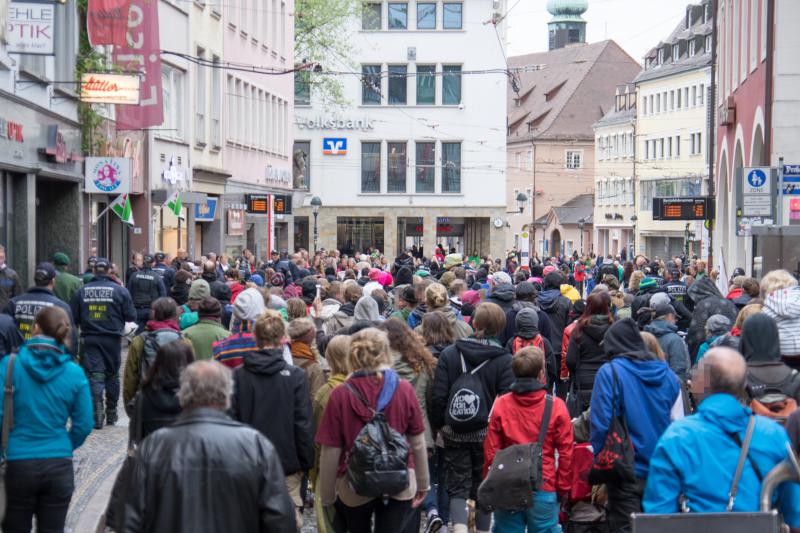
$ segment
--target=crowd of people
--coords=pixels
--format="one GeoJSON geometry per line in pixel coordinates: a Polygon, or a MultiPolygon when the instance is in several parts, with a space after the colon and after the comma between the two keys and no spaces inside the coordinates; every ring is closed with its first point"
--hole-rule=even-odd
{"type": "MultiPolygon", "coordinates": [[[[440,247],[429,260],[413,249],[390,261],[377,252],[348,255],[333,251],[270,254],[259,262],[248,250],[236,259],[210,254],[191,262],[182,251],[173,260],[162,253],[135,254],[123,282],[108,259],[92,257],[83,278],[68,274],[70,260],[63,253],[36,267],[33,287],[26,292],[0,285],[0,348],[10,356],[0,361],[0,378],[8,391],[1,409],[8,492],[3,531],[30,531],[34,520],[41,530],[62,531],[73,489],[72,454],[92,432],[117,423],[119,398],[130,419],[130,452],[115,485],[105,524],[115,531],[299,531],[314,515],[317,532],[559,532],[631,531],[631,513],[758,511],[763,477],[800,449],[800,288],[793,274],[779,269],[755,281],[738,268],[728,281],[700,260],[578,256],[533,261],[522,268],[513,253],[504,261],[449,253],[440,247]],[[129,346],[123,369],[122,344],[129,346]]],[[[789,480],[779,485],[772,502],[790,528],[800,528],[800,483],[789,480]]]]}

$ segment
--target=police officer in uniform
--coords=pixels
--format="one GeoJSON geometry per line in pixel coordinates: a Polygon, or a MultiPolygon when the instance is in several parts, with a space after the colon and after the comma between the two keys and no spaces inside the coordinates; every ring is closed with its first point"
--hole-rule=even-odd
{"type": "Polygon", "coordinates": [[[9,315],[13,317],[20,334],[25,341],[31,338],[34,319],[36,315],[41,309],[51,307],[60,307],[65,311],[72,324],[72,341],[68,349],[74,356],[77,352],[77,334],[71,308],[54,294],[54,286],[57,273],[54,265],[48,262],[44,262],[37,265],[34,275],[35,286],[30,288],[27,292],[11,299],[5,311],[9,315]]]}
{"type": "Polygon", "coordinates": [[[143,264],[141,269],[133,273],[128,281],[127,287],[136,309],[136,322],[138,326],[137,335],[144,331],[146,323],[149,320],[152,302],[159,298],[167,295],[165,287],[160,274],[153,269],[155,261],[154,255],[146,254],[143,258],[143,264]]]}
{"type": "Polygon", "coordinates": [[[161,275],[166,292],[169,293],[175,281],[176,271],[175,269],[165,264],[165,255],[162,251],[155,254],[155,259],[156,263],[153,270],[161,275]]]}
{"type": "Polygon", "coordinates": [[[106,259],[100,257],[95,264],[92,280],[79,290],[73,298],[71,304],[72,314],[81,331],[84,349],[84,356],[87,360],[84,366],[88,369],[93,400],[96,429],[101,429],[105,422],[112,426],[117,420],[117,407],[120,391],[119,371],[121,363],[121,339],[126,322],[134,322],[136,318],[136,310],[128,290],[109,279],[110,262],[106,259]],[[105,390],[105,411],[103,400],[105,390]]]}

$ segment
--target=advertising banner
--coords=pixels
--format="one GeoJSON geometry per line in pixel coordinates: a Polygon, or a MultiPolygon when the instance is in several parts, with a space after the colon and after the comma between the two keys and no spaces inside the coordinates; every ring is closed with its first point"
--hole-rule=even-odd
{"type": "Polygon", "coordinates": [[[126,72],[140,72],[144,74],[142,80],[140,90],[141,95],[139,105],[118,105],[116,109],[117,130],[137,130],[162,125],[164,120],[162,100],[162,80],[158,15],[158,2],[147,0],[131,0],[127,24],[126,41],[125,46],[115,46],[113,56],[114,65],[126,72]]]}
{"type": "Polygon", "coordinates": [[[87,28],[89,41],[93,46],[104,45],[125,46],[129,12],[131,0],[88,0],[87,15],[87,28]]]}
{"type": "Polygon", "coordinates": [[[86,73],[81,76],[80,101],[88,103],[93,103],[127,105],[138,105],[140,101],[140,79],[138,75],[123,75],[99,73],[86,73]]]}

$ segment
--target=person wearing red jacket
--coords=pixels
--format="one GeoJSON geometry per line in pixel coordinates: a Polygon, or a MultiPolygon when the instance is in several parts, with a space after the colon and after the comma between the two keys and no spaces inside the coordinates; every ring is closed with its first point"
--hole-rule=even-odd
{"type": "MultiPolygon", "coordinates": [[[[541,349],[531,346],[523,349],[513,358],[512,367],[515,379],[510,392],[498,397],[492,408],[487,435],[484,442],[484,478],[497,452],[513,445],[533,443],[538,439],[544,412],[546,388],[545,356],[541,349]]],[[[513,533],[527,531],[531,533],[553,531],[558,524],[559,502],[568,497],[572,483],[571,465],[574,439],[571,421],[565,402],[554,396],[551,416],[543,446],[542,473],[542,486],[533,496],[533,505],[525,511],[517,512],[495,511],[495,533],[513,533]],[[558,463],[556,467],[556,450],[558,454],[558,463]]]]}

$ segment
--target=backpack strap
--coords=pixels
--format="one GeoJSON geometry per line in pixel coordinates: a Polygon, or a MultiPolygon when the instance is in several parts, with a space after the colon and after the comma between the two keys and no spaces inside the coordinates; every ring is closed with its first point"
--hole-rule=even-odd
{"type": "Polygon", "coordinates": [[[371,406],[360,392],[347,381],[344,384],[347,389],[366,407],[374,414],[377,414],[377,411],[371,406]]]}
{"type": "MultiPolygon", "coordinates": [[[[755,427],[756,419],[755,415],[750,415],[743,443],[739,441],[738,435],[733,434],[731,435],[737,443],[741,446],[741,450],[739,456],[731,487],[729,491],[729,499],[726,508],[726,512],[732,512],[738,490],[738,486],[744,467],[745,462],[747,461],[750,444],[755,427]]],[[[750,461],[760,480],[761,480],[760,474],[752,461],[750,461]]]]}
{"type": "Polygon", "coordinates": [[[553,402],[553,397],[547,393],[545,396],[545,403],[543,415],[538,438],[538,444],[540,449],[543,449],[544,442],[547,434],[550,422],[552,410],[553,402]]]}
{"type": "MultiPolygon", "coordinates": [[[[478,366],[471,370],[469,372],[474,375],[475,374],[484,366],[490,361],[488,359],[479,364],[478,366]]],[[[466,373],[468,372],[466,363],[463,354],[459,353],[461,361],[462,369],[462,373],[466,373]]]]}
{"type": "Polygon", "coordinates": [[[9,357],[7,372],[4,388],[2,435],[0,445],[2,448],[2,457],[6,457],[10,431],[12,429],[14,416],[13,395],[14,391],[13,382],[13,370],[17,352],[12,352],[9,357]]]}

